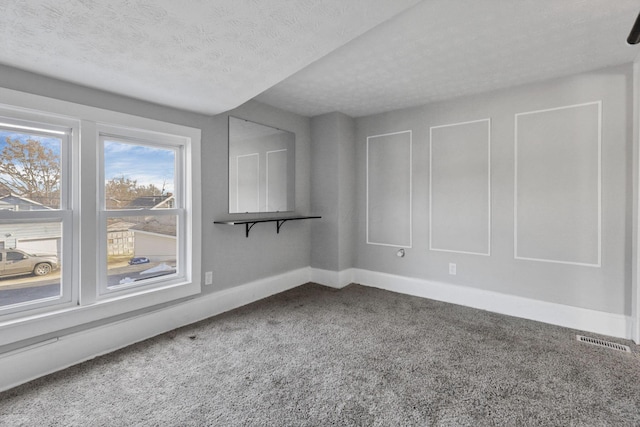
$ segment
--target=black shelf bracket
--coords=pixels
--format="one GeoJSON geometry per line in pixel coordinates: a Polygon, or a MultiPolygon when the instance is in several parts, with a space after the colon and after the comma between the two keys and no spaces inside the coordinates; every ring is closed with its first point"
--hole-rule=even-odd
{"type": "Polygon", "coordinates": [[[255,226],[256,222],[252,222],[254,223],[247,223],[245,224],[246,238],[250,237],[249,236],[249,233],[251,229],[255,226]]]}
{"type": "Polygon", "coordinates": [[[250,230],[258,223],[267,222],[275,222],[277,234],[279,234],[281,228],[284,223],[288,221],[299,220],[311,219],[322,218],[319,216],[298,216],[296,217],[290,217],[268,218],[261,218],[241,220],[235,221],[214,221],[214,224],[242,225],[245,225],[245,237],[248,238],[250,230]]]}
{"type": "Polygon", "coordinates": [[[280,229],[282,226],[287,220],[288,219],[282,219],[284,220],[279,220],[276,222],[277,226],[277,234],[279,234],[280,230],[280,229]]]}

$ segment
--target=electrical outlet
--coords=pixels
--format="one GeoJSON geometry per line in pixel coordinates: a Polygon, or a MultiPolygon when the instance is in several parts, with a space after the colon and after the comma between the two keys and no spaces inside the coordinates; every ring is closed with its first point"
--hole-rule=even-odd
{"type": "Polygon", "coordinates": [[[205,273],[205,285],[211,285],[213,282],[213,273],[212,271],[208,271],[206,272],[205,273]]]}
{"type": "Polygon", "coordinates": [[[449,274],[452,275],[456,275],[456,264],[454,263],[449,263],[449,274]]]}

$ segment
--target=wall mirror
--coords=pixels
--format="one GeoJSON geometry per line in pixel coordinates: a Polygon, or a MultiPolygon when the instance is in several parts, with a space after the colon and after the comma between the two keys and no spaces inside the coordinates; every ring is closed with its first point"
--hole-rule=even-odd
{"type": "Polygon", "coordinates": [[[294,202],[295,192],[295,133],[229,116],[229,213],[287,212],[295,210],[294,202]]]}

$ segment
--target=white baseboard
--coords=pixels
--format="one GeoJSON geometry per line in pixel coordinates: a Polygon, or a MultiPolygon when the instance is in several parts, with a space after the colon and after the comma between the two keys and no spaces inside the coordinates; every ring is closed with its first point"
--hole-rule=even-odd
{"type": "Polygon", "coordinates": [[[309,267],[259,280],[236,287],[209,294],[172,306],[113,323],[72,334],[51,339],[25,348],[0,355],[0,391],[6,390],[34,379],[144,340],[163,333],[216,315],[301,285],[309,281],[311,274],[309,267]]]}
{"type": "Polygon", "coordinates": [[[326,286],[338,289],[341,289],[353,282],[355,269],[347,269],[339,272],[315,268],[311,268],[311,281],[326,286]]]}
{"type": "Polygon", "coordinates": [[[632,320],[630,316],[615,314],[531,299],[468,287],[359,269],[354,270],[354,281],[359,284],[405,294],[437,300],[527,319],[619,338],[632,339],[632,320]]]}
{"type": "Polygon", "coordinates": [[[16,351],[0,354],[0,392],[31,380],[144,340],[179,327],[199,321],[301,285],[310,281],[336,288],[341,288],[353,282],[372,287],[471,307],[619,338],[631,339],[632,323],[631,317],[530,299],[467,287],[358,269],[350,269],[339,272],[308,268],[303,268],[209,294],[169,307],[81,332],[50,339],[16,351]]]}

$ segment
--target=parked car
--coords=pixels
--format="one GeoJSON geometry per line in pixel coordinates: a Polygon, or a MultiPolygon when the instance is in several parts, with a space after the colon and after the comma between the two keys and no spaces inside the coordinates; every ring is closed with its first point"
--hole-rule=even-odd
{"type": "Polygon", "coordinates": [[[150,262],[150,260],[146,257],[134,257],[129,260],[128,264],[131,265],[145,264],[150,262]]]}
{"type": "Polygon", "coordinates": [[[30,254],[18,249],[5,249],[0,251],[0,276],[12,276],[28,274],[33,274],[37,276],[44,276],[59,268],[59,262],[56,255],[44,255],[30,254]]]}

